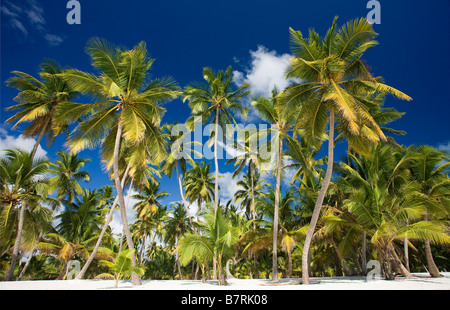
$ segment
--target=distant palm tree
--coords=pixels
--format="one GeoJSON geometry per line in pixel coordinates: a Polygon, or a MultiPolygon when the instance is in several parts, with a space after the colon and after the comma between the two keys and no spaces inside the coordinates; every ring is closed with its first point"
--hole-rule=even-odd
{"type": "Polygon", "coordinates": [[[233,89],[231,66],[224,71],[223,70],[216,72],[207,67],[203,68],[203,74],[206,84],[194,83],[186,87],[183,94],[183,101],[189,101],[189,105],[192,110],[192,115],[187,122],[191,127],[194,126],[195,117],[201,117],[203,124],[208,123],[213,116],[211,123],[214,123],[214,151],[215,173],[214,207],[217,209],[219,205],[219,186],[218,182],[219,174],[217,147],[218,136],[224,134],[218,130],[220,125],[223,130],[226,124],[232,123],[237,124],[231,112],[237,113],[245,117],[249,111],[237,101],[250,93],[248,84],[243,85],[237,89],[233,89]]]}
{"type": "Polygon", "coordinates": [[[57,191],[57,198],[60,200],[65,199],[70,203],[74,201],[76,195],[82,195],[83,191],[78,181],[83,181],[87,182],[90,180],[90,176],[89,172],[80,170],[91,160],[88,159],[80,158],[75,154],[69,154],[63,151],[58,151],[58,157],[55,161],[55,163],[50,163],[50,168],[48,172],[55,175],[53,178],[49,179],[52,185],[50,191],[52,192],[57,191]]]}
{"type": "MultiPolygon", "coordinates": [[[[146,45],[143,41],[130,50],[123,50],[110,44],[102,39],[94,38],[89,41],[86,50],[91,57],[93,66],[100,71],[101,76],[97,76],[77,70],[67,70],[62,75],[65,81],[75,90],[99,100],[89,104],[66,104],[58,114],[59,118],[68,122],[75,121],[80,117],[84,118],[72,134],[68,142],[71,152],[76,153],[87,147],[92,147],[100,143],[108,145],[105,141],[114,141],[113,164],[114,180],[117,192],[123,227],[129,249],[134,248],[126,214],[124,195],[120,177],[119,156],[121,141],[125,139],[136,145],[145,138],[152,140],[152,144],[145,144],[155,161],[161,161],[165,155],[164,142],[160,130],[160,123],[164,110],[160,104],[175,98],[179,95],[178,87],[171,78],[149,80],[149,70],[154,61],[148,57],[146,45]]],[[[134,276],[132,282],[136,285],[141,284],[139,277],[134,276]]],[[[133,257],[133,264],[137,263],[133,257]]]]}
{"type": "Polygon", "coordinates": [[[69,86],[58,74],[62,73],[64,69],[53,60],[45,60],[40,66],[40,80],[28,74],[18,71],[11,72],[16,75],[6,81],[7,85],[21,91],[14,99],[20,103],[7,108],[8,111],[19,110],[15,115],[5,121],[8,123],[16,122],[13,128],[24,122],[32,122],[24,131],[25,136],[37,136],[37,140],[33,147],[31,154],[31,158],[33,158],[44,135],[46,135],[49,142],[53,141],[55,137],[63,131],[68,131],[67,123],[59,120],[55,117],[55,113],[59,107],[74,99],[78,95],[69,86]]]}
{"type": "Polygon", "coordinates": [[[47,171],[49,163],[46,159],[39,158],[33,161],[32,154],[21,150],[6,150],[4,155],[0,160],[0,205],[1,209],[0,224],[0,232],[3,240],[6,234],[12,233],[12,227],[16,226],[16,235],[11,257],[11,262],[10,267],[5,279],[9,281],[13,280],[15,268],[24,226],[26,210],[37,206],[41,203],[46,203],[54,207],[58,206],[59,202],[48,197],[48,183],[44,175],[47,171]]]}
{"type": "Polygon", "coordinates": [[[190,201],[191,205],[196,200],[198,204],[197,221],[200,215],[203,202],[210,202],[212,199],[214,191],[214,186],[212,173],[210,171],[210,165],[205,162],[201,162],[195,164],[191,169],[187,171],[183,182],[186,189],[186,198],[190,201]]]}
{"type": "Polygon", "coordinates": [[[298,112],[294,127],[305,129],[303,137],[314,144],[318,141],[326,139],[326,127],[329,120],[328,142],[328,161],[326,173],[319,193],[311,220],[309,231],[305,241],[302,258],[302,284],[309,284],[308,265],[309,249],[321,208],[332,176],[335,122],[339,122],[337,127],[345,127],[350,147],[357,151],[363,149],[360,145],[374,144],[381,140],[386,141],[386,136],[368,109],[376,103],[367,99],[367,95],[372,95],[380,93],[388,93],[405,100],[412,100],[409,96],[383,83],[381,78],[376,78],[371,75],[368,67],[361,58],[366,50],[378,44],[374,39],[377,35],[370,24],[363,18],[352,21],[337,30],[335,17],[332,25],[322,40],[312,28],[309,33],[309,39],[305,39],[300,31],[290,29],[293,57],[288,76],[298,78],[302,82],[286,87],[283,105],[289,114],[298,112]]]}
{"type": "MultiPolygon", "coordinates": [[[[256,169],[254,170],[248,169],[247,174],[244,175],[242,180],[237,182],[236,184],[240,189],[235,192],[234,196],[236,205],[240,203],[242,209],[246,211],[247,220],[256,220],[256,213],[255,198],[257,199],[265,196],[264,190],[268,188],[269,184],[266,183],[264,179],[260,179],[260,173],[256,169]]],[[[253,227],[256,228],[256,221],[253,222],[253,227]]]]}
{"type": "Polygon", "coordinates": [[[169,246],[173,248],[177,248],[176,253],[177,259],[177,266],[180,280],[182,279],[180,259],[179,260],[178,246],[179,242],[184,235],[189,232],[192,232],[192,226],[190,226],[190,221],[187,216],[187,214],[183,205],[184,204],[176,203],[172,205],[173,209],[169,211],[169,215],[166,219],[165,223],[166,235],[165,241],[169,246]]]}
{"type": "Polygon", "coordinates": [[[167,137],[169,144],[170,151],[168,156],[161,164],[161,169],[167,176],[171,177],[175,169],[179,186],[180,195],[192,228],[193,225],[189,210],[189,206],[185,197],[182,180],[186,173],[188,162],[192,167],[196,164],[189,153],[193,152],[202,159],[203,155],[190,147],[196,144],[202,145],[199,141],[185,141],[184,139],[183,132],[173,133],[174,127],[175,126],[180,124],[174,123],[176,124],[170,124],[165,126],[168,132],[167,137]]]}
{"type": "Polygon", "coordinates": [[[158,209],[163,205],[158,201],[164,197],[171,195],[165,191],[159,191],[159,184],[151,181],[148,186],[143,186],[141,193],[132,196],[133,199],[137,200],[137,203],[132,207],[136,212],[136,217],[145,219],[153,214],[155,214],[158,209]]]}

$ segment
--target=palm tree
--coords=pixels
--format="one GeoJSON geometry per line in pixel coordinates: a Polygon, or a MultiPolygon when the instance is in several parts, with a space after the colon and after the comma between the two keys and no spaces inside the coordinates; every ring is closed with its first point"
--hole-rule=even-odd
{"type": "Polygon", "coordinates": [[[280,94],[275,86],[272,92],[272,97],[268,99],[264,97],[260,97],[257,101],[252,101],[252,104],[256,109],[261,117],[271,125],[271,127],[268,132],[271,132],[272,136],[272,148],[274,152],[271,161],[275,166],[274,172],[276,172],[276,182],[274,208],[273,247],[273,261],[272,280],[276,282],[278,279],[277,256],[276,243],[277,245],[278,235],[279,203],[280,203],[279,199],[281,195],[281,185],[283,166],[283,141],[288,139],[289,143],[292,139],[288,134],[293,128],[292,124],[293,120],[293,114],[288,114],[283,112],[282,107],[279,103],[280,94]]]}
{"type": "Polygon", "coordinates": [[[165,191],[159,191],[159,184],[152,181],[151,180],[148,186],[143,186],[140,194],[133,195],[132,198],[138,201],[133,207],[136,212],[136,217],[145,219],[153,214],[155,214],[158,209],[163,205],[158,201],[162,198],[171,195],[165,191]]]}
{"type": "Polygon", "coordinates": [[[191,145],[202,144],[198,141],[184,141],[184,133],[174,133],[174,126],[179,125],[178,123],[166,125],[166,129],[170,132],[167,136],[169,141],[170,152],[166,159],[161,164],[161,170],[170,178],[174,170],[176,171],[180,194],[186,212],[192,227],[193,225],[189,210],[189,208],[183,189],[183,184],[182,179],[186,175],[187,163],[194,167],[195,163],[190,155],[191,151],[201,158],[204,155],[190,148],[191,145]]]}
{"type": "Polygon", "coordinates": [[[178,250],[181,264],[186,266],[192,258],[196,257],[199,262],[206,261],[216,261],[219,273],[218,279],[219,281],[219,285],[226,285],[227,283],[224,275],[223,266],[227,260],[234,255],[234,246],[239,240],[239,227],[233,227],[230,222],[224,216],[220,208],[216,210],[211,210],[204,215],[206,225],[203,235],[190,233],[184,236],[180,241],[178,250]]]}
{"type": "MultiPolygon", "coordinates": [[[[68,70],[61,75],[73,89],[100,100],[89,104],[66,104],[57,115],[61,118],[69,121],[75,121],[74,116],[84,118],[72,134],[68,142],[71,152],[76,153],[87,147],[92,147],[104,141],[114,141],[113,163],[114,181],[117,192],[122,222],[129,249],[134,248],[126,214],[125,203],[120,177],[119,156],[121,141],[125,139],[136,145],[145,138],[154,142],[145,146],[156,161],[162,160],[164,156],[164,141],[160,132],[160,123],[164,110],[160,103],[176,98],[179,93],[178,88],[172,78],[156,79],[149,82],[149,70],[154,61],[148,57],[146,45],[143,41],[130,50],[122,50],[100,39],[94,38],[89,41],[86,50],[92,60],[92,65],[101,72],[99,76],[76,70],[68,70]]],[[[139,285],[141,280],[134,275],[132,284],[139,285]]],[[[137,263],[133,257],[133,264],[137,263]]]]}
{"type": "MultiPolygon", "coordinates": [[[[179,242],[184,235],[189,232],[192,232],[192,225],[189,227],[190,219],[188,219],[186,211],[183,204],[177,203],[171,206],[174,208],[170,211],[165,223],[166,235],[165,241],[170,247],[174,247],[178,248],[179,242]]],[[[182,278],[181,267],[178,250],[177,253],[177,265],[180,281],[182,278]]]]}
{"type": "Polygon", "coordinates": [[[60,200],[64,199],[70,203],[74,201],[76,195],[82,195],[83,191],[78,181],[83,181],[87,182],[90,180],[90,176],[89,172],[80,170],[91,160],[88,159],[80,158],[75,154],[69,154],[63,151],[58,151],[57,155],[59,157],[54,163],[50,163],[50,168],[48,172],[54,174],[55,176],[49,180],[52,185],[50,191],[52,192],[57,191],[57,198],[60,200]]]}
{"type": "Polygon", "coordinates": [[[128,249],[121,252],[116,256],[112,262],[108,260],[101,260],[100,263],[108,267],[114,274],[106,273],[102,273],[95,278],[111,278],[115,280],[115,288],[118,288],[119,281],[123,278],[128,278],[132,277],[132,274],[135,273],[141,276],[144,274],[144,269],[140,266],[134,266],[132,260],[135,254],[133,249],[128,249]]]}
{"type": "Polygon", "coordinates": [[[186,197],[192,205],[193,201],[198,201],[197,221],[198,220],[201,212],[202,202],[209,203],[212,199],[214,187],[212,179],[213,179],[212,173],[210,173],[210,165],[205,162],[196,163],[191,169],[187,171],[183,182],[186,189],[186,197]]]}
{"type": "MultiPolygon", "coordinates": [[[[450,164],[448,155],[433,148],[426,146],[421,146],[415,149],[417,158],[414,162],[411,168],[413,174],[413,178],[419,183],[419,191],[421,195],[421,200],[427,208],[427,212],[424,216],[425,221],[444,219],[446,214],[449,212],[450,182],[448,175],[450,164]]],[[[441,277],[439,270],[434,261],[431,249],[430,240],[424,240],[427,263],[429,272],[432,277],[441,277]]]]}
{"type": "Polygon", "coordinates": [[[419,220],[425,215],[427,210],[420,198],[418,183],[411,178],[410,168],[415,159],[415,154],[411,148],[405,150],[386,145],[379,145],[371,149],[371,156],[360,156],[349,154],[352,164],[341,163],[340,170],[344,175],[344,180],[341,184],[350,196],[343,202],[345,207],[359,226],[371,237],[371,241],[376,247],[379,260],[386,278],[392,279],[392,267],[407,278],[411,276],[398,257],[393,246],[394,240],[402,240],[405,236],[410,239],[431,240],[436,243],[446,243],[450,242],[450,237],[445,230],[445,225],[437,221],[429,221],[419,220]]]}
{"type": "Polygon", "coordinates": [[[217,150],[217,142],[220,134],[222,139],[222,133],[219,132],[219,124],[223,129],[228,124],[232,122],[236,124],[234,118],[230,112],[238,113],[242,116],[246,117],[248,109],[244,107],[237,101],[249,94],[249,85],[245,84],[233,91],[231,65],[224,71],[215,72],[211,69],[207,67],[203,68],[203,76],[207,84],[195,83],[185,88],[183,96],[183,102],[188,101],[192,111],[193,115],[189,118],[187,122],[191,127],[195,125],[195,117],[200,117],[204,124],[210,122],[210,119],[214,119],[214,150],[215,172],[215,184],[214,205],[217,210],[219,203],[219,186],[218,184],[219,172],[217,150]]]}
{"type": "Polygon", "coordinates": [[[256,215],[255,198],[258,199],[265,196],[264,190],[268,188],[269,184],[265,183],[265,179],[260,179],[260,173],[255,169],[248,169],[247,174],[244,175],[242,180],[237,182],[236,184],[240,189],[235,192],[234,196],[236,205],[240,203],[241,207],[246,212],[247,220],[253,220],[253,227],[256,228],[256,215]]]}
{"type": "Polygon", "coordinates": [[[13,128],[24,122],[31,122],[24,131],[25,136],[37,136],[37,140],[31,152],[31,158],[33,159],[40,143],[45,134],[49,142],[53,141],[55,137],[68,128],[66,123],[55,118],[55,113],[59,107],[74,99],[77,95],[59,75],[64,69],[53,60],[45,60],[40,66],[40,80],[26,73],[18,71],[11,72],[16,75],[6,81],[7,85],[16,89],[21,92],[13,99],[19,103],[5,109],[8,111],[21,110],[13,116],[5,121],[8,123],[16,122],[13,128]]]}
{"type": "Polygon", "coordinates": [[[309,249],[324,198],[332,177],[335,123],[337,120],[337,127],[345,127],[348,135],[347,139],[351,148],[357,151],[361,150],[358,145],[373,144],[381,140],[386,142],[386,136],[369,111],[370,107],[377,104],[373,101],[367,100],[367,95],[375,95],[379,93],[389,93],[401,99],[412,100],[409,96],[383,83],[381,78],[374,78],[370,73],[368,67],[361,58],[364,52],[378,43],[374,39],[377,35],[370,24],[363,18],[349,22],[338,31],[335,18],[331,27],[322,40],[312,28],[309,33],[309,39],[305,39],[300,31],[290,29],[292,48],[294,54],[289,71],[288,76],[299,78],[302,82],[286,88],[283,104],[288,113],[298,112],[294,127],[306,129],[302,137],[315,143],[319,140],[324,140],[326,127],[329,120],[328,139],[328,160],[326,173],[316,202],[302,256],[302,284],[309,284],[308,267],[309,249]]]}
{"type": "Polygon", "coordinates": [[[80,244],[83,242],[96,236],[102,230],[100,229],[104,216],[104,212],[106,211],[105,202],[100,194],[97,190],[93,190],[83,189],[80,195],[75,198],[74,202],[70,203],[66,203],[64,211],[56,217],[60,221],[57,227],[58,232],[65,238],[76,244],[80,244]]]}
{"type": "Polygon", "coordinates": [[[289,189],[286,194],[279,198],[280,203],[279,210],[279,225],[277,225],[277,242],[273,244],[273,235],[275,211],[272,207],[275,202],[276,191],[271,187],[266,195],[258,199],[257,203],[263,211],[264,219],[260,221],[262,227],[245,232],[241,237],[240,243],[248,243],[242,252],[256,253],[271,247],[275,251],[279,248],[288,255],[288,266],[286,275],[289,279],[292,274],[293,259],[292,254],[294,248],[298,242],[304,239],[307,230],[307,226],[302,224],[300,220],[299,207],[297,199],[294,194],[293,188],[289,189]]]}
{"type": "Polygon", "coordinates": [[[15,240],[12,252],[10,268],[6,276],[6,281],[11,281],[13,277],[23,231],[26,209],[32,208],[43,202],[51,202],[54,207],[58,206],[55,201],[50,201],[47,196],[48,192],[48,183],[44,176],[49,164],[47,160],[39,158],[33,161],[31,153],[16,149],[17,150],[6,150],[4,155],[0,160],[0,200],[1,210],[0,229],[2,237],[8,232],[12,232],[10,225],[17,220],[17,227],[15,240]],[[14,211],[15,216],[11,216],[14,211]]]}

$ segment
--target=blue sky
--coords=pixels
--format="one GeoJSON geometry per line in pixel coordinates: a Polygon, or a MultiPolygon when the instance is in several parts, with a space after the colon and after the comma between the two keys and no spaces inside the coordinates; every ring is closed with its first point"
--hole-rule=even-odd
{"type": "MultiPolygon", "coordinates": [[[[202,79],[202,67],[209,66],[215,69],[224,69],[229,65],[233,66],[236,80],[253,82],[254,91],[263,93],[271,88],[270,83],[283,83],[280,73],[289,57],[289,27],[306,32],[312,26],[323,36],[335,16],[339,16],[338,23],[342,24],[353,18],[365,17],[369,11],[366,0],[269,1],[265,0],[189,1],[119,1],[81,0],[81,25],[70,25],[66,22],[67,0],[2,0],[1,5],[0,146],[15,143],[21,133],[21,128],[13,131],[4,121],[13,114],[3,109],[12,104],[17,92],[5,86],[4,82],[14,69],[36,75],[41,61],[45,58],[53,58],[63,65],[92,72],[88,57],[83,50],[89,37],[97,36],[130,48],[142,40],[146,42],[151,57],[156,59],[151,72],[154,77],[173,76],[182,87],[193,81],[202,79]]],[[[386,82],[411,96],[414,101],[406,102],[389,97],[385,105],[407,113],[403,118],[390,125],[395,128],[407,131],[407,135],[396,139],[402,144],[426,144],[450,150],[450,101],[450,0],[418,1],[395,1],[381,0],[381,25],[374,25],[380,44],[366,53],[364,58],[371,67],[374,74],[383,76],[386,82]]],[[[97,150],[84,151],[80,154],[93,160],[88,167],[93,179],[87,186],[93,188],[110,183],[99,167],[97,150]]],[[[163,122],[184,121],[190,112],[189,107],[178,99],[166,105],[167,111],[163,122]]],[[[172,194],[165,202],[180,200],[175,181],[163,179],[162,188],[172,194]]],[[[51,160],[64,141],[60,137],[52,147],[40,144],[51,160]]],[[[225,167],[223,159],[220,171],[229,172],[233,167],[225,167]]],[[[222,180],[233,188],[226,175],[222,180]]]]}

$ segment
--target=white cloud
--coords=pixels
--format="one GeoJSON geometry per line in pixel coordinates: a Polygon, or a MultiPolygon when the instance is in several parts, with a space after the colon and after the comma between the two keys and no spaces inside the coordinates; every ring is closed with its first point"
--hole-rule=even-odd
{"type": "Polygon", "coordinates": [[[64,40],[62,37],[57,35],[46,33],[44,36],[44,37],[47,41],[49,45],[53,46],[57,46],[61,44],[64,40]]]}
{"type": "Polygon", "coordinates": [[[246,71],[245,73],[235,70],[233,73],[233,80],[237,85],[241,85],[245,82],[250,84],[250,88],[253,95],[266,96],[270,96],[274,86],[277,86],[281,90],[288,86],[291,80],[286,79],[286,71],[289,65],[289,59],[294,56],[287,54],[278,55],[276,51],[269,51],[265,46],[258,46],[257,51],[250,51],[251,59],[250,67],[246,71]]]}
{"type": "Polygon", "coordinates": [[[447,141],[449,142],[439,144],[437,147],[438,150],[445,151],[450,153],[450,141],[447,141]]]}
{"type": "Polygon", "coordinates": [[[231,199],[234,204],[234,195],[237,191],[241,189],[236,183],[243,179],[243,174],[242,172],[236,176],[236,178],[232,177],[233,173],[229,172],[221,173],[221,174],[219,178],[219,186],[220,188],[219,193],[219,197],[221,201],[222,204],[224,204],[229,200],[231,199]]]}
{"type": "MultiPolygon", "coordinates": [[[[269,51],[266,47],[259,45],[256,51],[250,51],[251,58],[249,67],[242,72],[237,70],[233,70],[233,82],[238,86],[248,83],[250,84],[251,96],[261,96],[270,97],[275,86],[281,91],[291,83],[294,81],[299,82],[298,80],[286,79],[286,71],[289,65],[289,59],[293,57],[291,54],[279,54],[275,51],[269,51]]],[[[259,119],[254,109],[250,109],[250,112],[247,118],[247,122],[253,122],[259,119]]],[[[244,102],[245,106],[250,106],[250,102],[244,102]]]]}
{"type": "MultiPolygon", "coordinates": [[[[22,134],[17,137],[8,134],[6,130],[0,127],[0,156],[4,154],[3,151],[7,149],[18,148],[28,152],[31,152],[36,142],[36,140],[32,138],[26,138],[22,134]]],[[[38,158],[46,156],[47,152],[39,145],[34,158],[38,158]]]]}

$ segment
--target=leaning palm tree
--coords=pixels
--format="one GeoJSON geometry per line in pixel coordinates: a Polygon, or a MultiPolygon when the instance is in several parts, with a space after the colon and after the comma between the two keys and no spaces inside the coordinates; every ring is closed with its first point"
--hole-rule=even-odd
{"type": "Polygon", "coordinates": [[[187,122],[191,127],[196,126],[195,118],[200,116],[203,123],[214,122],[214,131],[210,132],[214,135],[214,151],[215,173],[215,182],[214,205],[217,210],[219,203],[219,186],[218,182],[219,174],[217,147],[219,135],[222,140],[223,132],[218,130],[221,125],[222,131],[226,124],[237,123],[231,113],[237,113],[246,118],[248,109],[244,107],[237,101],[249,94],[249,85],[245,84],[234,90],[232,80],[231,66],[229,66],[226,71],[222,71],[215,72],[211,69],[206,67],[203,70],[203,74],[206,84],[196,83],[186,87],[183,96],[183,101],[189,101],[189,106],[191,107],[193,115],[189,118],[187,122]]]}
{"type": "MultiPolygon", "coordinates": [[[[48,183],[44,176],[49,164],[46,159],[39,158],[33,161],[32,154],[21,150],[6,150],[4,155],[0,160],[0,204],[1,208],[0,225],[0,234],[2,238],[13,231],[11,224],[16,227],[16,235],[12,251],[10,267],[6,277],[7,282],[13,280],[20,244],[22,237],[26,210],[34,207],[44,202],[51,202],[47,199],[48,189],[48,183]],[[17,216],[12,216],[14,212],[17,216]]],[[[53,207],[57,207],[56,201],[52,201],[53,207]]]]}
{"type": "Polygon", "coordinates": [[[37,140],[32,149],[31,156],[33,159],[42,139],[46,135],[49,143],[53,141],[55,137],[68,128],[66,122],[61,122],[55,118],[55,111],[62,105],[74,99],[77,95],[59,75],[64,69],[53,60],[45,60],[40,66],[40,80],[24,72],[16,71],[11,72],[16,75],[5,82],[7,85],[20,91],[14,100],[19,102],[19,103],[5,109],[9,111],[20,110],[15,115],[5,121],[8,123],[16,122],[13,128],[24,122],[32,122],[26,128],[24,132],[25,136],[37,136],[37,140]]]}
{"type": "MultiPolygon", "coordinates": [[[[92,60],[92,65],[100,72],[99,76],[77,70],[68,70],[61,75],[73,89],[97,99],[95,103],[85,104],[70,103],[65,105],[58,113],[58,117],[68,122],[75,121],[81,116],[82,120],[72,134],[67,144],[72,152],[76,153],[86,148],[95,146],[104,141],[114,141],[113,166],[114,181],[117,192],[122,222],[129,249],[134,248],[126,214],[125,203],[120,177],[119,156],[120,147],[122,140],[126,140],[133,144],[137,144],[145,138],[154,142],[145,146],[156,161],[161,161],[165,157],[164,141],[160,133],[160,124],[164,111],[161,103],[175,98],[179,95],[178,87],[171,78],[156,79],[149,82],[149,70],[154,61],[148,57],[146,45],[143,41],[130,50],[123,50],[110,44],[103,40],[95,38],[88,42],[86,50],[92,60]]],[[[140,284],[140,280],[136,274],[133,278],[133,284],[140,284]]]]}
{"type": "Polygon", "coordinates": [[[88,182],[90,180],[90,176],[89,172],[80,170],[91,160],[83,158],[78,158],[77,154],[69,154],[63,151],[57,151],[58,159],[56,159],[55,163],[50,163],[50,168],[48,172],[56,176],[48,180],[52,183],[51,191],[57,191],[57,197],[59,200],[64,199],[70,203],[74,201],[75,197],[82,194],[82,189],[78,181],[84,181],[88,182]]]}
{"type": "Polygon", "coordinates": [[[299,78],[302,82],[286,88],[283,104],[288,113],[298,112],[295,127],[305,129],[303,137],[315,143],[326,138],[326,128],[329,121],[328,138],[328,160],[326,173],[319,193],[311,220],[309,231],[305,241],[302,258],[302,284],[309,284],[308,267],[309,249],[324,198],[331,180],[332,174],[334,143],[334,132],[336,127],[345,127],[348,135],[347,140],[352,148],[356,151],[361,149],[360,145],[374,144],[381,140],[386,141],[385,134],[369,111],[370,107],[377,103],[367,99],[367,95],[375,95],[379,93],[386,93],[391,94],[401,99],[412,100],[409,96],[383,83],[381,78],[372,77],[368,67],[361,58],[365,51],[378,43],[374,39],[377,35],[370,24],[363,18],[349,22],[338,30],[335,17],[332,26],[322,40],[314,30],[310,30],[308,39],[304,38],[301,32],[290,29],[293,56],[291,60],[288,76],[299,78]]]}

